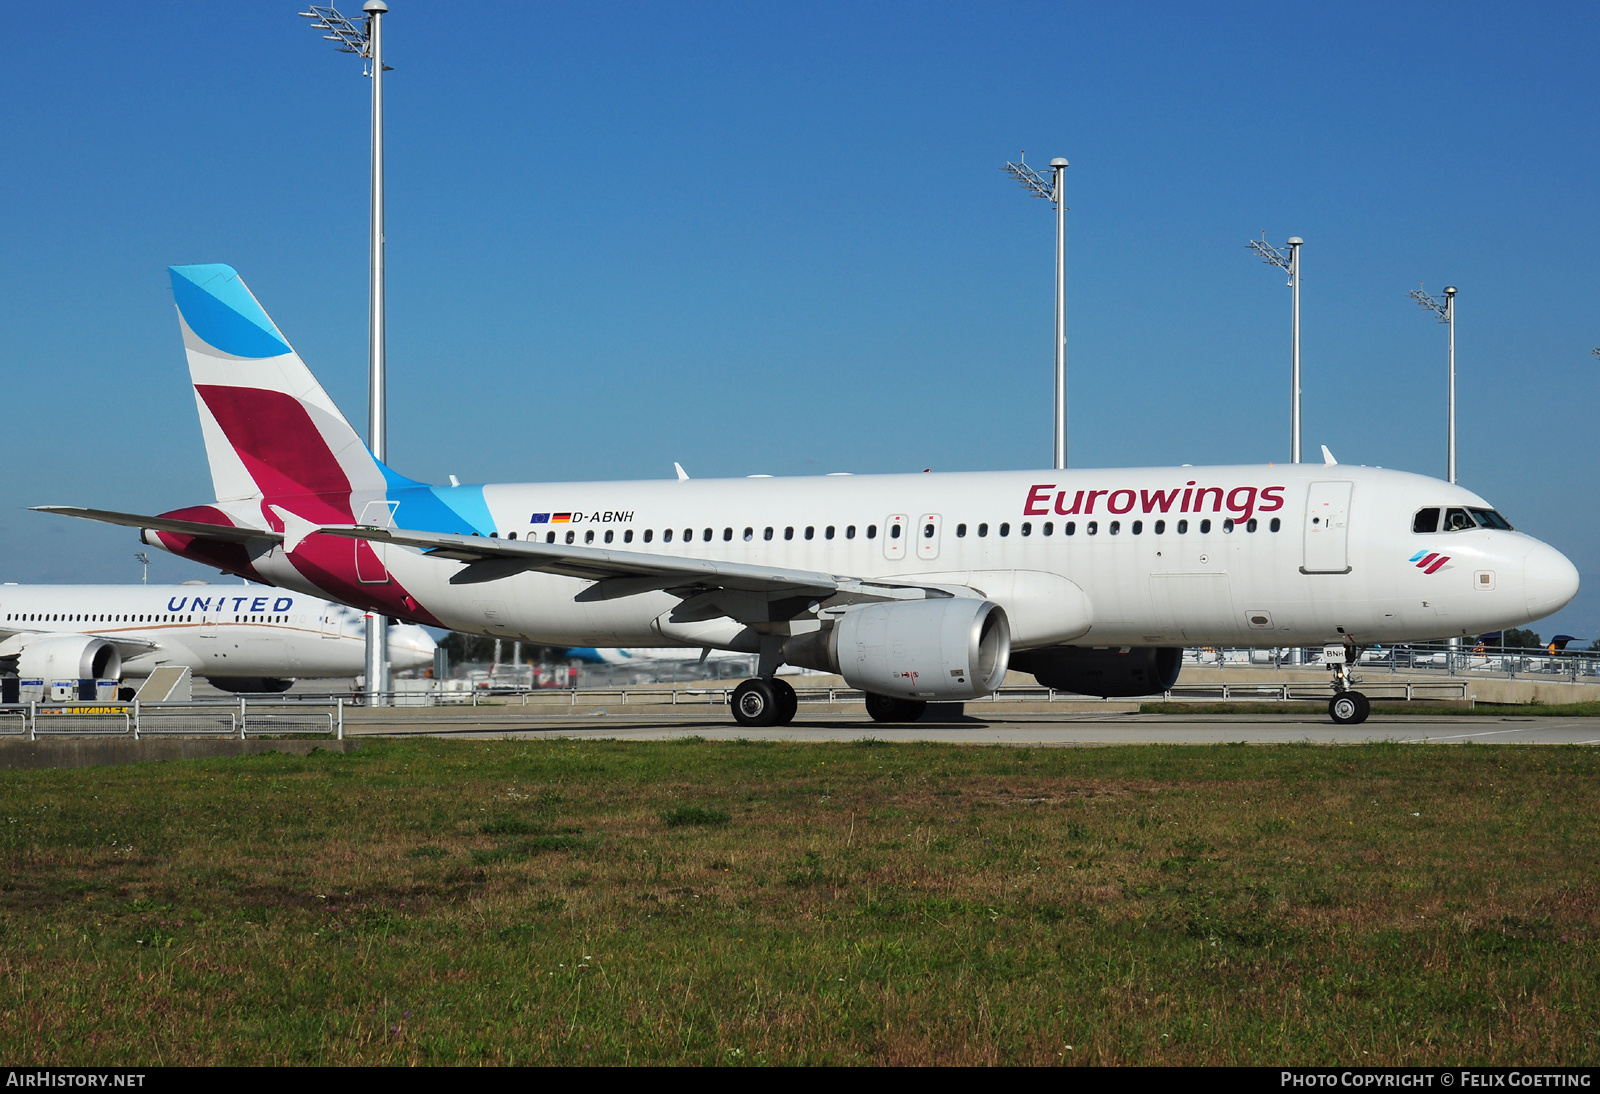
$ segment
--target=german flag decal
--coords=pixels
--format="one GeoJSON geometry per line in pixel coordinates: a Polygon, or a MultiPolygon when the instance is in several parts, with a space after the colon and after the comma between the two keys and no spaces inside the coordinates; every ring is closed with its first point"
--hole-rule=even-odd
{"type": "Polygon", "coordinates": [[[550,522],[558,524],[563,523],[570,523],[572,519],[572,515],[569,511],[565,513],[553,513],[550,517],[550,522]]]}

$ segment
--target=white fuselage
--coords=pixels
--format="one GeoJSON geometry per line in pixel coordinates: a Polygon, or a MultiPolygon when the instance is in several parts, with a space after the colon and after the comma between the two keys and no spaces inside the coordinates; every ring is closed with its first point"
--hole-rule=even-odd
{"type": "MultiPolygon", "coordinates": [[[[200,677],[351,678],[364,671],[364,620],[362,612],[308,594],[252,585],[34,585],[0,584],[0,626],[18,648],[35,635],[82,634],[151,644],[148,652],[131,652],[121,660],[124,677],[143,678],[160,666],[187,667],[200,677]]],[[[392,664],[397,670],[431,665],[435,642],[422,628],[410,625],[391,627],[389,645],[392,664]]]]}
{"type": "MultiPolygon", "coordinates": [[[[1557,610],[1577,592],[1577,571],[1558,551],[1520,532],[1493,528],[1415,533],[1413,516],[1424,507],[1490,507],[1472,492],[1422,475],[1347,465],[1270,465],[508,485],[454,488],[480,497],[494,535],[666,555],[970,587],[1005,607],[1018,650],[1064,643],[1093,646],[1284,645],[1410,641],[1471,634],[1526,622],[1557,610]],[[1417,564],[1431,552],[1446,562],[1417,564]]],[[[590,581],[534,572],[476,584],[451,584],[462,564],[396,546],[379,547],[390,573],[442,623],[452,629],[568,646],[720,646],[737,628],[670,629],[663,621],[679,599],[660,591],[586,603],[575,599],[590,581]]],[[[278,547],[253,561],[258,573],[285,588],[316,592],[278,547]]],[[[393,527],[409,527],[403,501],[393,515],[393,527]]]]}

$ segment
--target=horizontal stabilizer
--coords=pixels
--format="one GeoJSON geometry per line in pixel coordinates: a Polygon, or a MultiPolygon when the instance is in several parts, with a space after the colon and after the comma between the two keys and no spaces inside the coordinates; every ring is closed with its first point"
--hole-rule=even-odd
{"type": "Polygon", "coordinates": [[[155,516],[142,515],[67,506],[41,506],[32,508],[36,511],[94,520],[127,527],[155,530],[238,543],[269,541],[282,542],[283,534],[272,530],[244,528],[155,516]]]}

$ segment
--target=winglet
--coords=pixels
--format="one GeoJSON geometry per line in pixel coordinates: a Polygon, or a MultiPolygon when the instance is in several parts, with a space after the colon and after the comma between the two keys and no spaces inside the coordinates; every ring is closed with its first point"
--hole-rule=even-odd
{"type": "Polygon", "coordinates": [[[1337,461],[1327,446],[1324,444],[1321,449],[1325,465],[1337,465],[1337,461]]]}
{"type": "Polygon", "coordinates": [[[679,481],[687,481],[690,477],[681,464],[675,461],[674,466],[679,481]]]}

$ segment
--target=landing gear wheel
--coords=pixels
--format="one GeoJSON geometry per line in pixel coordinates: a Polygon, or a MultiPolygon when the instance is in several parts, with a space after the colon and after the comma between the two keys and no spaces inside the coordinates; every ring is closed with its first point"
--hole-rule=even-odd
{"type": "Polygon", "coordinates": [[[867,693],[865,697],[866,710],[870,717],[876,722],[909,722],[918,720],[925,711],[927,705],[925,701],[904,699],[867,693]]]}
{"type": "Polygon", "coordinates": [[[777,708],[777,716],[772,725],[786,725],[792,722],[798,710],[798,698],[792,686],[785,681],[776,678],[767,682],[775,697],[777,708]]]}
{"type": "Polygon", "coordinates": [[[773,688],[766,680],[752,679],[744,682],[735,689],[731,702],[733,716],[739,725],[749,727],[767,727],[778,723],[781,706],[773,688]]]}
{"type": "Polygon", "coordinates": [[[1342,725],[1355,725],[1364,722],[1370,714],[1370,700],[1360,692],[1349,691],[1336,694],[1329,702],[1329,713],[1334,723],[1342,725]]]}

